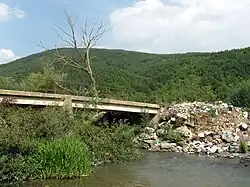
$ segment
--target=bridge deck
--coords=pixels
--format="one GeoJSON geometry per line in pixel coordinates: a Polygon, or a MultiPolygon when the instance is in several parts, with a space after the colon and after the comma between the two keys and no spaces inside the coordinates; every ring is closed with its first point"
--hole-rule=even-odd
{"type": "Polygon", "coordinates": [[[67,105],[74,108],[90,108],[94,109],[94,108],[107,111],[120,111],[129,112],[142,113],[157,114],[158,110],[160,106],[156,104],[136,102],[130,101],[119,100],[103,98],[99,98],[95,104],[93,104],[94,98],[82,96],[69,95],[53,94],[37,92],[32,92],[20,91],[8,90],[0,89],[0,102],[7,98],[11,99],[14,103],[19,105],[50,106],[62,106],[67,105]]]}

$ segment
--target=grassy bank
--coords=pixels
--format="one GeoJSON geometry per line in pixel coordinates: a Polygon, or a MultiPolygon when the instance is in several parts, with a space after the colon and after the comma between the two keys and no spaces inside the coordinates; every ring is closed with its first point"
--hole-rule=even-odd
{"type": "Polygon", "coordinates": [[[40,109],[22,108],[1,106],[0,111],[0,182],[14,182],[23,180],[43,178],[69,178],[89,175],[93,169],[93,164],[104,162],[119,162],[128,161],[137,158],[139,154],[135,144],[133,142],[135,135],[135,128],[127,125],[118,125],[111,127],[99,127],[90,125],[93,118],[93,113],[86,111],[75,111],[73,119],[64,111],[60,108],[50,108],[40,109]]]}

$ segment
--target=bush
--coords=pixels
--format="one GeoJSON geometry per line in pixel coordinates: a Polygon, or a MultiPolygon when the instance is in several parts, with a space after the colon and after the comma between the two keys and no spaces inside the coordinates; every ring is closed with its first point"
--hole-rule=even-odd
{"type": "Polygon", "coordinates": [[[71,128],[74,124],[65,111],[58,108],[54,108],[50,107],[43,109],[21,108],[14,107],[14,108],[1,107],[0,114],[0,153],[13,154],[26,154],[30,150],[33,145],[33,140],[42,138],[47,139],[59,138],[63,136],[69,132],[71,128]]]}
{"type": "Polygon", "coordinates": [[[165,129],[165,132],[167,133],[165,133],[160,137],[162,140],[169,141],[174,143],[178,143],[184,140],[185,140],[185,137],[182,133],[174,131],[172,128],[169,127],[165,129]]]}
{"type": "Polygon", "coordinates": [[[79,133],[83,140],[88,146],[91,152],[95,162],[120,162],[127,161],[135,159],[139,156],[139,152],[134,141],[135,135],[135,131],[133,127],[125,125],[120,125],[109,128],[98,127],[87,125],[80,128],[79,133]]]}
{"type": "Polygon", "coordinates": [[[248,152],[248,143],[243,141],[240,142],[240,147],[239,148],[241,153],[245,153],[248,152]]]}
{"type": "Polygon", "coordinates": [[[33,178],[39,178],[39,170],[38,166],[31,157],[24,156],[20,155],[10,156],[11,155],[5,156],[7,155],[2,155],[0,158],[0,182],[11,182],[21,181],[33,178]]]}
{"type": "Polygon", "coordinates": [[[54,68],[50,67],[42,72],[35,73],[31,73],[23,79],[20,85],[20,88],[27,91],[36,91],[49,92],[60,93],[65,89],[60,88],[57,84],[61,84],[60,85],[64,82],[65,82],[66,76],[67,78],[66,74],[63,74],[56,72],[54,68]]]}
{"type": "Polygon", "coordinates": [[[75,111],[74,118],[70,118],[67,112],[58,107],[51,107],[42,109],[22,108],[17,107],[9,108],[1,106],[0,115],[0,165],[1,175],[0,180],[23,180],[33,178],[67,178],[84,175],[89,173],[91,169],[91,163],[108,162],[121,162],[135,159],[140,155],[136,145],[133,141],[135,137],[135,128],[127,125],[118,125],[110,128],[106,127],[99,127],[90,125],[93,114],[87,111],[75,111]]]}

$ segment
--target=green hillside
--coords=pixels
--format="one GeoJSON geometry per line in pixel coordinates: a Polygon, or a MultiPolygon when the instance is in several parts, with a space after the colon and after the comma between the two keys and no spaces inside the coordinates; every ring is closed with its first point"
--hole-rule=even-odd
{"type": "MultiPolygon", "coordinates": [[[[204,100],[208,101],[215,100],[231,101],[239,105],[245,105],[249,102],[247,96],[250,89],[250,48],[214,53],[198,53],[176,54],[167,55],[151,54],[119,50],[93,49],[91,53],[93,57],[93,69],[101,95],[105,97],[123,98],[131,100],[164,103],[175,101],[183,101],[204,100]]],[[[14,76],[18,81],[32,72],[38,72],[42,70],[41,62],[51,61],[52,57],[47,53],[39,53],[0,66],[0,76],[14,76]]],[[[77,84],[82,85],[89,84],[88,78],[84,73],[68,68],[68,81],[72,85],[77,84]]],[[[77,57],[73,49],[59,49],[67,55],[73,55],[77,57]]]]}

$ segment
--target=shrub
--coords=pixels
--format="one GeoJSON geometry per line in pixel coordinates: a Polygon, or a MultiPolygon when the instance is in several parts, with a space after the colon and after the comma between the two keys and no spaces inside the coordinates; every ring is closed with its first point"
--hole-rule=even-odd
{"type": "Polygon", "coordinates": [[[6,182],[6,181],[11,183],[13,182],[25,180],[32,178],[39,178],[39,170],[38,165],[34,163],[33,159],[30,157],[20,155],[10,156],[9,156],[4,155],[0,157],[0,182],[6,182]]]}
{"type": "Polygon", "coordinates": [[[212,108],[211,108],[209,112],[211,117],[214,118],[218,117],[217,116],[217,112],[216,109],[212,108]]]}
{"type": "Polygon", "coordinates": [[[52,107],[42,109],[1,107],[0,114],[0,180],[23,180],[33,178],[67,178],[84,175],[90,172],[92,162],[120,162],[135,159],[140,155],[136,145],[133,141],[135,137],[135,127],[120,124],[109,128],[105,126],[97,127],[91,125],[92,112],[84,111],[75,111],[74,118],[70,118],[66,112],[60,108],[52,107]]]}
{"type": "Polygon", "coordinates": [[[135,159],[139,156],[139,152],[134,141],[135,135],[134,128],[130,126],[121,124],[121,125],[116,126],[109,128],[98,127],[87,125],[83,126],[79,129],[79,133],[83,140],[88,146],[90,150],[95,161],[96,162],[104,161],[105,162],[120,162],[127,161],[135,159]]]}
{"type": "Polygon", "coordinates": [[[31,73],[23,79],[20,85],[20,88],[24,90],[31,91],[45,91],[50,92],[61,93],[63,90],[56,84],[63,84],[67,76],[66,74],[57,73],[53,67],[49,67],[49,68],[45,70],[42,72],[35,73],[31,73]]]}
{"type": "Polygon", "coordinates": [[[248,152],[248,143],[243,141],[240,142],[240,147],[239,148],[241,153],[245,153],[248,152]]]}
{"type": "Polygon", "coordinates": [[[16,107],[12,108],[2,107],[0,111],[0,152],[12,153],[21,154],[26,153],[32,146],[32,140],[41,138],[48,139],[59,138],[63,136],[69,132],[71,128],[74,124],[65,111],[58,108],[54,108],[50,107],[43,109],[21,108],[16,107]]]}
{"type": "Polygon", "coordinates": [[[185,140],[185,137],[182,133],[175,131],[170,127],[166,128],[165,131],[167,133],[162,134],[162,136],[160,137],[162,140],[169,141],[174,143],[178,143],[184,140],[185,140]]]}

